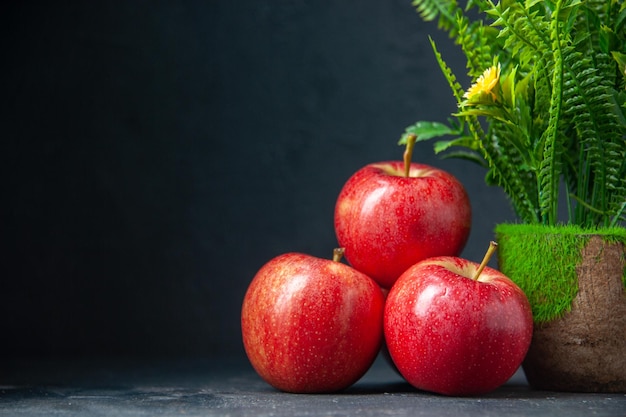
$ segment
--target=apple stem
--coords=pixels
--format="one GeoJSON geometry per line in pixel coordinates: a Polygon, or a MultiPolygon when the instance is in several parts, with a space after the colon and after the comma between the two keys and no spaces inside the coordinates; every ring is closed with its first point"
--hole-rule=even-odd
{"type": "Polygon", "coordinates": [[[417,138],[416,134],[410,133],[407,137],[406,147],[403,155],[404,167],[404,176],[408,178],[409,176],[412,157],[413,152],[417,138]]]}
{"type": "Polygon", "coordinates": [[[473,277],[473,280],[478,280],[479,277],[482,272],[488,263],[496,249],[498,245],[495,241],[491,241],[488,249],[479,267],[475,273],[473,277]]]}
{"type": "Polygon", "coordinates": [[[340,262],[344,254],[345,250],[345,248],[335,248],[333,251],[333,256],[332,260],[335,262],[340,262]]]}

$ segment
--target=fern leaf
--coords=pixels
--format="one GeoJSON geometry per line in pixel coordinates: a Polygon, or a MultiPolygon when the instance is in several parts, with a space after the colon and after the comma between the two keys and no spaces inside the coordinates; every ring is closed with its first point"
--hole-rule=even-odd
{"type": "Polygon", "coordinates": [[[585,3],[584,16],[575,26],[576,31],[586,32],[586,36],[575,38],[571,47],[565,50],[564,63],[564,83],[563,96],[566,124],[573,126],[574,143],[580,143],[578,169],[572,174],[568,174],[566,181],[570,184],[578,184],[575,191],[573,185],[568,185],[568,189],[575,193],[575,198],[578,203],[575,213],[575,221],[580,224],[591,225],[601,223],[610,224],[609,217],[620,210],[626,191],[626,168],[624,162],[624,139],[626,132],[626,125],[616,89],[623,81],[623,77],[617,77],[620,68],[619,61],[605,49],[601,25],[612,13],[605,1],[591,0],[585,3]]]}
{"type": "Polygon", "coordinates": [[[537,223],[539,219],[537,192],[536,186],[537,182],[533,168],[525,163],[524,159],[514,147],[501,146],[510,133],[508,125],[497,122],[490,124],[488,139],[484,141],[483,147],[490,163],[490,168],[489,176],[493,184],[501,186],[509,198],[517,215],[526,223],[537,223]]]}
{"type": "Polygon", "coordinates": [[[467,63],[468,75],[472,78],[476,78],[488,67],[492,65],[493,59],[502,43],[497,37],[498,31],[493,28],[488,26],[484,26],[482,21],[476,21],[472,22],[463,14],[459,12],[457,19],[458,33],[456,37],[455,43],[461,46],[463,52],[467,59],[467,63]]]}
{"type": "Polygon", "coordinates": [[[560,155],[563,151],[559,133],[559,123],[561,116],[562,102],[563,72],[562,43],[560,37],[558,16],[562,1],[557,1],[553,19],[551,23],[551,35],[553,46],[553,59],[554,63],[548,127],[542,139],[543,147],[543,156],[541,163],[538,180],[540,185],[539,204],[544,223],[551,224],[557,224],[557,210],[561,162],[560,155]]]}
{"type": "Polygon", "coordinates": [[[459,10],[456,0],[413,0],[412,3],[417,12],[424,21],[433,21],[439,17],[439,27],[447,31],[449,31],[451,36],[454,36],[456,32],[456,11],[459,10]]]}
{"type": "Polygon", "coordinates": [[[433,39],[429,37],[430,42],[437,62],[442,72],[452,91],[453,95],[458,103],[462,102],[463,100],[464,89],[463,88],[458,81],[451,68],[447,65],[442,56],[440,52],[439,52],[433,39]]]}

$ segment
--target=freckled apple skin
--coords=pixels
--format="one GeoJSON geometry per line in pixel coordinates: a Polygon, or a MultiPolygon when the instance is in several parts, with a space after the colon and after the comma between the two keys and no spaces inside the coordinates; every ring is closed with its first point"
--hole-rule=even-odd
{"type": "Polygon", "coordinates": [[[382,343],[382,325],[384,298],[381,289],[372,279],[343,263],[297,253],[287,253],[272,259],[257,272],[244,297],[241,316],[242,335],[245,351],[252,365],[262,379],[279,390],[296,393],[315,393],[339,391],[350,386],[363,376],[373,363],[382,343]]]}
{"type": "Polygon", "coordinates": [[[471,205],[464,186],[450,173],[427,165],[415,163],[411,164],[409,177],[404,177],[404,163],[400,161],[389,161],[367,165],[353,174],[344,185],[337,199],[334,217],[334,225],[339,245],[345,248],[345,258],[353,267],[369,276],[385,288],[390,288],[398,277],[411,265],[424,259],[437,256],[459,256],[469,237],[471,222],[471,205]]]}
{"type": "Polygon", "coordinates": [[[457,257],[438,257],[419,262],[401,275],[387,297],[384,316],[384,334],[391,358],[401,374],[410,384],[419,389],[446,395],[464,396],[484,394],[493,390],[505,383],[519,368],[528,350],[532,336],[533,325],[531,308],[525,295],[519,287],[497,270],[488,267],[484,269],[478,281],[471,279],[479,265],[457,257]]]}

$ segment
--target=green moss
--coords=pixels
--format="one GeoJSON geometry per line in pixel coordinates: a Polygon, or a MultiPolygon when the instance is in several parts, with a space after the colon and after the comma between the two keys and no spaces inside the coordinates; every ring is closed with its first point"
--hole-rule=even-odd
{"type": "MultiPolygon", "coordinates": [[[[522,224],[500,224],[495,228],[497,242],[499,243],[498,256],[499,269],[518,284],[526,294],[532,306],[534,321],[539,322],[550,321],[569,311],[572,302],[578,291],[576,268],[582,260],[581,251],[587,243],[591,235],[599,235],[609,242],[621,241],[626,245],[626,228],[616,227],[612,228],[588,229],[573,225],[549,226],[522,224]]],[[[626,268],[622,277],[622,282],[626,288],[626,268]]]]}

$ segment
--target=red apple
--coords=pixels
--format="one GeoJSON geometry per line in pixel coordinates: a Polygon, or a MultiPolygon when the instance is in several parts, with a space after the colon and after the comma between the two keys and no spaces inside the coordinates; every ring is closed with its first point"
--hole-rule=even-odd
{"type": "Polygon", "coordinates": [[[533,329],[532,313],[528,300],[520,288],[499,271],[485,266],[488,255],[481,265],[456,257],[438,257],[422,261],[411,267],[401,275],[387,297],[384,318],[384,334],[391,358],[401,374],[410,384],[419,389],[447,395],[476,395],[489,392],[504,384],[519,368],[529,348],[533,329]]]}
{"type": "Polygon", "coordinates": [[[424,164],[412,163],[405,155],[405,161],[392,161],[369,164],[354,173],[343,186],[336,203],[334,221],[336,235],[340,246],[345,247],[345,258],[353,267],[374,279],[383,287],[390,288],[399,276],[413,264],[424,259],[437,256],[459,256],[466,243],[471,228],[471,208],[468,196],[462,184],[450,173],[424,164]]]}
{"type": "Polygon", "coordinates": [[[342,251],[338,251],[333,261],[298,253],[287,253],[272,259],[259,270],[249,286],[244,298],[241,316],[242,335],[246,353],[253,367],[266,382],[280,390],[297,393],[334,392],[347,388],[361,378],[373,363],[382,343],[382,323],[384,300],[380,287],[366,275],[339,261],[342,251]]]}

